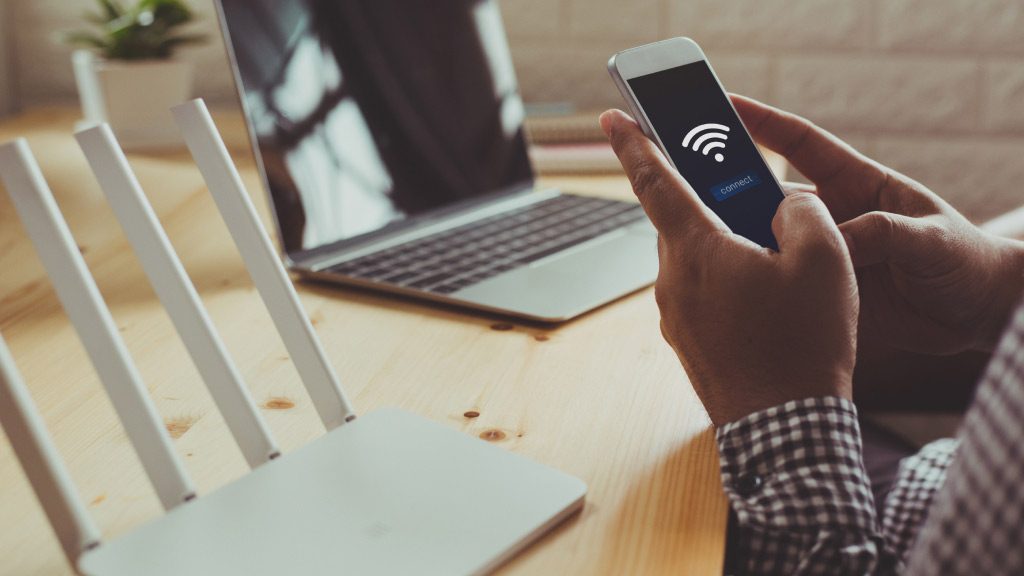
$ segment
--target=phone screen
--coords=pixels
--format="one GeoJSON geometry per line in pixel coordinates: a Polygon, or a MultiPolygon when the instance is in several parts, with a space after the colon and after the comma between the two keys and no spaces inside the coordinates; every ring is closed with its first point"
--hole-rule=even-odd
{"type": "Polygon", "coordinates": [[[700,61],[634,78],[627,81],[641,107],[680,173],[694,189],[706,205],[721,218],[732,231],[762,246],[777,250],[777,243],[771,229],[771,223],[784,195],[705,61],[700,61]]]}

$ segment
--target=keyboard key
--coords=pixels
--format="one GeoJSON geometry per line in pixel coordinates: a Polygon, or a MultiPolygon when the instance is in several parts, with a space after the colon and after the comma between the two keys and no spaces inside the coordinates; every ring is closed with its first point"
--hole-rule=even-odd
{"type": "Polygon", "coordinates": [[[378,280],[393,284],[401,285],[406,281],[417,277],[421,275],[421,273],[414,271],[406,271],[382,277],[378,280]]]}
{"type": "Polygon", "coordinates": [[[440,273],[434,274],[417,280],[408,284],[409,287],[425,289],[443,282],[447,279],[451,279],[451,274],[447,272],[442,272],[440,273]]]}

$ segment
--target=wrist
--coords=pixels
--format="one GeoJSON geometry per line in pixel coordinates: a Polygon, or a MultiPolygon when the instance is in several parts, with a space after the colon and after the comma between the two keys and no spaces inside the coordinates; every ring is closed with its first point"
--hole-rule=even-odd
{"type": "Polygon", "coordinates": [[[991,351],[995,348],[1012,313],[1019,303],[1024,292],[1024,242],[998,237],[995,239],[997,254],[997,272],[990,300],[989,311],[985,316],[979,337],[979,350],[991,351]]]}
{"type": "Polygon", "coordinates": [[[744,419],[752,415],[795,402],[800,402],[815,398],[833,397],[852,402],[852,371],[840,370],[834,371],[807,371],[793,370],[788,372],[790,377],[780,380],[762,377],[755,382],[743,382],[743,378],[733,381],[733,385],[721,389],[730,391],[718,398],[703,399],[713,424],[718,428],[744,419]]]}

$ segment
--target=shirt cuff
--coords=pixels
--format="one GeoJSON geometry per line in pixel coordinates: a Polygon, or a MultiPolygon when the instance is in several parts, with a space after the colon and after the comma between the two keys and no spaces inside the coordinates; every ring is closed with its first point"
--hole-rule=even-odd
{"type": "Polygon", "coordinates": [[[811,532],[833,529],[874,531],[876,526],[875,509],[869,480],[862,462],[862,447],[856,409],[851,401],[838,397],[828,396],[798,400],[755,413],[716,430],[723,487],[740,526],[770,531],[811,532]]]}

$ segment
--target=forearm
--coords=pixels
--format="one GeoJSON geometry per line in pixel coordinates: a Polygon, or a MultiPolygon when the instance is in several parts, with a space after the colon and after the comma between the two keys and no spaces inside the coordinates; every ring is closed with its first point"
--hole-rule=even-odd
{"type": "Polygon", "coordinates": [[[851,402],[833,396],[795,401],[762,411],[717,430],[723,486],[736,520],[731,549],[733,565],[741,565],[749,574],[816,574],[826,570],[832,574],[891,574],[896,572],[897,557],[886,545],[879,528],[869,482],[862,463],[860,434],[855,409],[851,402]]]}
{"type": "Polygon", "coordinates": [[[998,237],[993,239],[994,249],[998,254],[997,260],[1000,271],[1000,281],[993,286],[990,295],[990,305],[986,320],[982,329],[981,348],[990,352],[995,348],[1013,312],[1017,307],[1024,292],[1024,241],[998,237]]]}

